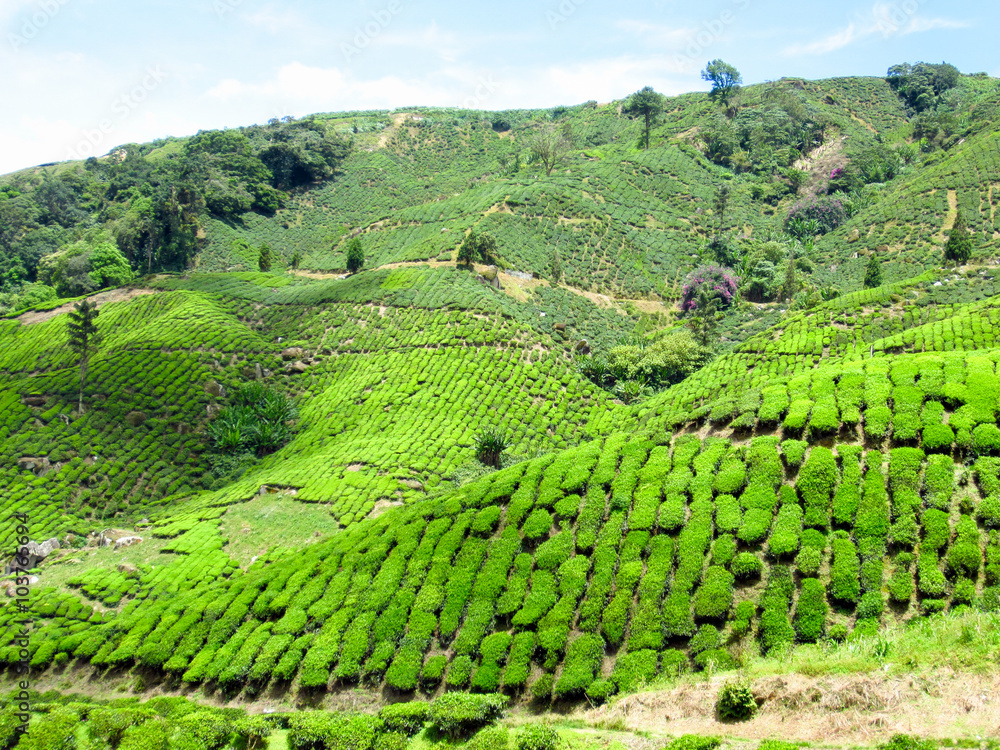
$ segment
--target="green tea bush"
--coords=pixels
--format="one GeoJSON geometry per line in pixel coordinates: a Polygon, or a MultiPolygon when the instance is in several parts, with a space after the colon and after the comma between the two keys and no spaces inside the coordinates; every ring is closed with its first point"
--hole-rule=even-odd
{"type": "Polygon", "coordinates": [[[736,579],[743,580],[751,579],[759,576],[763,569],[763,563],[757,555],[751,552],[739,552],[733,559],[730,565],[730,570],[736,579]]]}
{"type": "Polygon", "coordinates": [[[980,547],[980,534],[975,520],[970,515],[962,515],[956,527],[956,535],[954,541],[946,553],[947,568],[951,573],[971,578],[975,578],[981,566],[982,558],[980,547]]]}
{"type": "Polygon", "coordinates": [[[401,732],[408,736],[413,736],[420,732],[429,716],[429,703],[422,701],[411,701],[391,704],[383,707],[378,714],[387,730],[397,732],[401,732]]]}
{"type": "Polygon", "coordinates": [[[794,621],[794,626],[799,640],[806,642],[814,642],[822,637],[828,610],[825,588],[819,580],[814,578],[803,579],[801,592],[797,603],[794,621]]]}
{"type": "Polygon", "coordinates": [[[547,701],[551,699],[554,687],[554,676],[550,673],[544,673],[531,685],[531,693],[534,699],[547,701]]]}
{"type": "Polygon", "coordinates": [[[812,449],[807,460],[800,470],[797,487],[804,503],[804,522],[806,526],[823,527],[828,526],[830,511],[829,506],[835,490],[838,475],[836,461],[831,450],[820,445],[812,449]]]}
{"type": "Polygon", "coordinates": [[[977,455],[994,455],[1000,452],[1000,429],[996,425],[992,424],[981,424],[974,428],[972,432],[972,450],[977,455]]]}
{"type": "Polygon", "coordinates": [[[624,693],[634,692],[655,677],[657,673],[659,654],[651,649],[642,649],[618,656],[611,674],[611,680],[617,687],[619,692],[624,693]]]}
{"type": "Polygon", "coordinates": [[[507,698],[498,694],[471,694],[452,692],[435,698],[430,705],[428,717],[434,729],[442,734],[455,739],[469,735],[475,730],[492,723],[502,717],[507,705],[507,698]]]}
{"type": "Polygon", "coordinates": [[[563,670],[554,688],[555,696],[564,697],[582,694],[594,679],[595,675],[600,669],[605,651],[604,641],[598,636],[594,634],[584,634],[571,641],[567,649],[563,670]]]}
{"type": "Polygon", "coordinates": [[[705,618],[723,618],[728,612],[732,602],[734,575],[721,566],[709,566],[702,583],[695,593],[694,600],[694,609],[696,617],[705,618]]]}
{"type": "Polygon", "coordinates": [[[557,731],[550,726],[532,723],[518,727],[515,737],[515,744],[516,750],[556,750],[560,744],[560,739],[557,731]]]}
{"type": "Polygon", "coordinates": [[[720,747],[722,743],[721,739],[716,737],[687,734],[674,739],[664,746],[663,750],[715,750],[720,747]]]}
{"type": "Polygon", "coordinates": [[[757,612],[757,607],[753,602],[745,600],[738,603],[734,609],[731,624],[733,633],[741,637],[749,633],[752,625],[752,621],[757,612]]]}
{"type": "Polygon", "coordinates": [[[468,750],[509,750],[510,746],[510,732],[506,727],[498,726],[487,726],[477,732],[467,744],[468,750]]]}

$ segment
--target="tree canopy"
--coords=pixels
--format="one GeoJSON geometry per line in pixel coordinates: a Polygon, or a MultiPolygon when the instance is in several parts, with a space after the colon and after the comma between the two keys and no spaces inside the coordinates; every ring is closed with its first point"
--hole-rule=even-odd
{"type": "Polygon", "coordinates": [[[706,67],[701,73],[702,79],[712,83],[712,88],[710,94],[713,98],[717,98],[724,104],[728,104],[733,93],[738,90],[742,81],[741,75],[736,68],[720,59],[714,59],[708,63],[706,67]]]}

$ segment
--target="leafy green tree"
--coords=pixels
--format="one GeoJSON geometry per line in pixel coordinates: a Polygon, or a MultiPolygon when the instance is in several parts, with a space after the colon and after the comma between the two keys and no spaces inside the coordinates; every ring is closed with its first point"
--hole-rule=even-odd
{"type": "Polygon", "coordinates": [[[272,253],[270,247],[265,243],[260,246],[258,257],[258,266],[260,271],[265,273],[271,271],[272,261],[272,253]]]}
{"type": "Polygon", "coordinates": [[[294,270],[298,270],[301,264],[302,259],[302,255],[301,251],[296,250],[293,255],[291,259],[291,268],[294,270]]]}
{"type": "Polygon", "coordinates": [[[546,176],[550,176],[553,170],[559,165],[566,154],[572,147],[572,142],[566,137],[565,130],[557,128],[554,124],[546,124],[530,139],[529,148],[530,152],[543,166],[546,176]]]}
{"type": "Polygon", "coordinates": [[[713,99],[718,99],[727,106],[733,94],[739,90],[742,79],[741,75],[736,68],[720,59],[716,59],[709,62],[701,74],[702,79],[712,83],[710,95],[713,99]]]}
{"type": "Polygon", "coordinates": [[[116,245],[110,242],[101,242],[94,245],[89,257],[90,268],[89,275],[98,288],[103,288],[122,285],[134,280],[134,274],[129,263],[116,245]]]}
{"type": "Polygon", "coordinates": [[[644,136],[645,150],[649,148],[651,128],[656,119],[662,112],[665,106],[666,98],[651,87],[647,86],[629,97],[626,103],[625,111],[632,115],[642,117],[644,121],[644,136]]]}
{"type": "Polygon", "coordinates": [[[563,270],[562,263],[558,247],[553,247],[551,264],[553,281],[557,283],[561,282],[563,277],[563,270]]]}
{"type": "Polygon", "coordinates": [[[944,249],[944,258],[957,264],[965,264],[971,256],[972,248],[972,238],[961,210],[958,211],[954,224],[944,249]]]}
{"type": "Polygon", "coordinates": [[[786,265],[785,276],[782,288],[782,295],[783,299],[788,300],[792,299],[798,291],[800,283],[797,277],[794,252],[791,252],[786,265]]]}
{"type": "Polygon", "coordinates": [[[704,285],[697,293],[697,306],[686,322],[686,326],[690,329],[697,343],[706,347],[712,342],[718,323],[718,298],[704,285]]]}
{"type": "Polygon", "coordinates": [[[863,284],[865,288],[874,288],[883,285],[883,274],[881,264],[874,250],[869,257],[867,265],[863,284]]]}
{"type": "Polygon", "coordinates": [[[79,376],[79,396],[78,409],[79,413],[83,414],[83,393],[87,378],[90,357],[95,353],[101,342],[101,336],[96,324],[98,311],[95,303],[85,300],[76,304],[74,310],[69,312],[68,330],[70,349],[78,356],[79,376]]]}
{"type": "Polygon", "coordinates": [[[358,273],[363,268],[365,261],[365,257],[364,252],[360,238],[354,236],[348,244],[346,256],[346,264],[348,272],[352,274],[358,273]]]}
{"type": "Polygon", "coordinates": [[[470,266],[476,261],[479,253],[478,248],[479,245],[477,232],[473,228],[464,239],[458,250],[457,260],[459,264],[470,266]]]}

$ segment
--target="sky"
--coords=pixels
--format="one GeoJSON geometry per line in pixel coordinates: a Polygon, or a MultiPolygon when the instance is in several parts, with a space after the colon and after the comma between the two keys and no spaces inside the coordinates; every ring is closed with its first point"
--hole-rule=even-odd
{"type": "Polygon", "coordinates": [[[613,101],[649,85],[668,95],[709,90],[699,74],[709,60],[720,58],[738,67],[746,84],[792,76],[812,79],[851,75],[884,75],[889,66],[901,62],[950,62],[963,71],[1000,75],[995,36],[1000,8],[995,2],[947,3],[935,0],[824,3],[783,0],[615,0],[509,0],[491,3],[436,0],[283,0],[0,0],[0,174],[37,164],[105,154],[118,145],[317,112],[435,106],[496,110],[613,101]]]}

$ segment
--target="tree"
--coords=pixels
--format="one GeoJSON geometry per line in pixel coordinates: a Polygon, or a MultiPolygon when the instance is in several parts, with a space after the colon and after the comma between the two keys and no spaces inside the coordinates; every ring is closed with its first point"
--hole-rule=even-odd
{"type": "Polygon", "coordinates": [[[718,299],[707,287],[703,286],[697,292],[697,306],[694,312],[689,317],[686,324],[691,331],[696,341],[702,346],[710,346],[717,324],[718,299]]]}
{"type": "Polygon", "coordinates": [[[882,285],[883,281],[883,277],[881,264],[875,252],[872,252],[867,265],[863,284],[865,288],[874,288],[882,285]]]}
{"type": "Polygon", "coordinates": [[[271,271],[272,259],[272,255],[270,247],[266,243],[259,246],[258,265],[260,271],[265,273],[271,271]]]}
{"type": "Polygon", "coordinates": [[[972,239],[961,210],[959,210],[944,249],[944,259],[960,264],[968,262],[972,249],[972,239]]]}
{"type": "Polygon", "coordinates": [[[796,272],[794,250],[789,255],[788,261],[786,266],[784,282],[782,288],[782,295],[783,299],[788,300],[792,299],[800,287],[796,272]]]}
{"type": "Polygon", "coordinates": [[[459,249],[457,259],[459,263],[467,266],[471,266],[477,258],[479,253],[479,240],[475,229],[472,229],[464,239],[459,249]]]}
{"type": "Polygon", "coordinates": [[[651,86],[647,86],[630,96],[626,103],[625,110],[632,115],[644,117],[644,136],[645,150],[649,148],[651,126],[664,108],[666,99],[663,95],[657,92],[651,86]]]}
{"type": "Polygon", "coordinates": [[[95,303],[85,300],[75,305],[74,311],[69,312],[68,330],[69,336],[69,346],[79,359],[79,394],[78,411],[83,414],[83,394],[89,367],[89,360],[100,344],[101,337],[96,325],[98,311],[95,303]]]}
{"type": "Polygon", "coordinates": [[[558,247],[554,247],[553,250],[551,263],[552,269],[552,275],[553,281],[557,283],[561,281],[563,276],[563,271],[561,259],[558,247]]]}
{"type": "Polygon", "coordinates": [[[302,258],[302,254],[301,251],[296,250],[293,255],[291,259],[291,268],[294,270],[298,270],[300,266],[302,258]]]}
{"type": "Polygon", "coordinates": [[[701,74],[702,79],[712,83],[712,89],[710,95],[713,99],[717,98],[726,106],[732,95],[739,90],[742,79],[741,75],[736,68],[720,59],[716,59],[709,62],[701,74]]]}
{"type": "Polygon", "coordinates": [[[564,156],[572,147],[572,142],[566,137],[565,133],[551,124],[546,124],[535,134],[530,142],[530,150],[532,154],[543,166],[546,176],[550,176],[552,172],[559,164],[564,156]]]}
{"type": "Polygon", "coordinates": [[[477,233],[473,228],[463,241],[458,253],[458,262],[465,265],[470,265],[477,261],[489,264],[494,263],[497,250],[497,243],[495,238],[490,232],[477,233]]]}
{"type": "Polygon", "coordinates": [[[350,240],[347,247],[346,262],[348,273],[354,274],[358,272],[363,268],[365,261],[365,257],[361,241],[357,236],[350,240]]]}

